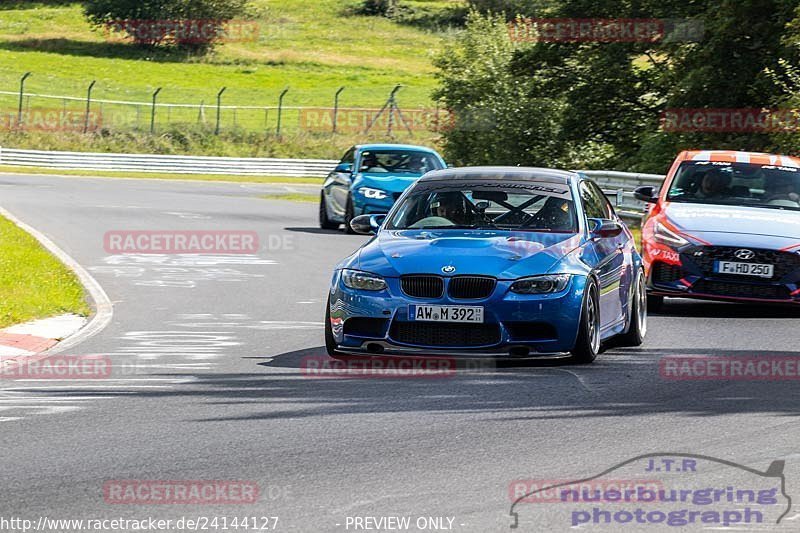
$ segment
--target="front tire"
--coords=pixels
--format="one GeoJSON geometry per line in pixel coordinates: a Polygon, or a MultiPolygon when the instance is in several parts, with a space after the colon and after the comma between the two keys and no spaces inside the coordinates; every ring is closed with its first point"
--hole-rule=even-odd
{"type": "Polygon", "coordinates": [[[329,356],[335,359],[344,359],[348,357],[337,349],[337,344],[332,330],[330,310],[330,295],[326,303],[325,326],[325,345],[327,353],[329,356]]]}
{"type": "Polygon", "coordinates": [[[571,351],[570,363],[581,364],[593,363],[601,349],[600,334],[600,312],[598,291],[596,282],[590,277],[586,284],[584,301],[582,305],[581,316],[577,337],[575,345],[571,351]]]}
{"type": "Polygon", "coordinates": [[[344,230],[346,234],[355,234],[355,231],[351,228],[350,223],[354,217],[354,208],[352,198],[348,197],[344,218],[344,230]]]}
{"type": "Polygon", "coordinates": [[[623,347],[634,347],[643,344],[647,329],[647,320],[648,302],[649,298],[646,294],[646,289],[644,281],[644,273],[641,271],[634,288],[634,293],[632,298],[628,330],[627,332],[619,336],[616,345],[623,347]]]}
{"type": "Polygon", "coordinates": [[[327,207],[324,192],[321,193],[319,208],[319,225],[321,229],[332,230],[338,230],[339,224],[331,221],[328,216],[327,207]]]}

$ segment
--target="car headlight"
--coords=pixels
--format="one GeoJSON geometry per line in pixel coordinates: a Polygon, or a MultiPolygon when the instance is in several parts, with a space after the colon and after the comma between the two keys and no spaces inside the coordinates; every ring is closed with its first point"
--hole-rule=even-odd
{"type": "Polygon", "coordinates": [[[357,190],[360,194],[369,199],[375,199],[380,200],[384,199],[388,197],[388,193],[382,190],[368,187],[362,187],[357,190]]]}
{"type": "Polygon", "coordinates": [[[654,229],[654,236],[655,240],[674,247],[679,247],[690,243],[687,240],[668,228],[660,222],[656,221],[654,229]]]}
{"type": "Polygon", "coordinates": [[[383,278],[374,274],[360,271],[346,269],[342,271],[342,280],[345,286],[352,289],[372,291],[379,291],[385,289],[387,285],[383,278]]]}
{"type": "Polygon", "coordinates": [[[546,275],[523,278],[516,281],[510,286],[510,291],[521,294],[542,294],[559,292],[565,289],[569,282],[571,277],[569,274],[560,274],[556,275],[546,275]]]}

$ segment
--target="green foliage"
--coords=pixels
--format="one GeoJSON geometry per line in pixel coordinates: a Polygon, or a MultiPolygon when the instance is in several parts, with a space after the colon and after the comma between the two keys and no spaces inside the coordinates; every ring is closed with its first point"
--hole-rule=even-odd
{"type": "Polygon", "coordinates": [[[544,17],[553,9],[554,3],[550,0],[468,0],[467,2],[471,10],[477,11],[482,13],[503,14],[508,21],[515,19],[519,15],[526,17],[544,17]]]}
{"type": "Polygon", "coordinates": [[[455,113],[456,120],[444,137],[448,161],[457,164],[515,164],[549,165],[556,163],[554,156],[560,106],[555,100],[537,97],[529,92],[529,81],[515,77],[509,67],[514,48],[511,42],[503,19],[496,16],[482,16],[473,11],[468,17],[466,30],[453,45],[447,47],[435,60],[441,85],[434,96],[455,113]]]}
{"type": "Polygon", "coordinates": [[[137,44],[150,47],[167,45],[196,50],[206,50],[223,37],[225,22],[246,15],[248,0],[84,0],[86,18],[94,25],[107,26],[113,31],[123,31],[137,44]],[[177,28],[168,26],[173,21],[181,21],[177,28]]]}
{"type": "MultiPolygon", "coordinates": [[[[796,0],[645,0],[634,2],[623,0],[564,0],[545,14],[547,18],[642,18],[667,20],[665,37],[651,42],[510,42],[497,15],[471,15],[466,35],[437,62],[442,87],[440,94],[450,106],[495,105],[500,116],[497,129],[481,138],[488,150],[498,153],[501,160],[521,163],[554,161],[568,167],[587,166],[662,172],[679,149],[696,148],[797,151],[797,134],[680,132],[666,132],[661,130],[661,117],[664,110],[686,108],[765,108],[800,104],[798,66],[800,47],[800,18],[796,0]],[[677,19],[703,31],[694,41],[669,31],[680,26],[668,22],[677,19]],[[511,127],[506,119],[516,115],[518,127],[511,127]]],[[[456,130],[446,135],[447,155],[456,154],[462,163],[481,163],[487,158],[476,146],[462,145],[464,135],[456,130]]],[[[472,5],[493,3],[474,0],[472,5]]]]}
{"type": "Polygon", "coordinates": [[[381,16],[390,17],[394,14],[398,7],[398,0],[362,0],[361,4],[357,6],[354,10],[356,14],[371,16],[381,16]]]}

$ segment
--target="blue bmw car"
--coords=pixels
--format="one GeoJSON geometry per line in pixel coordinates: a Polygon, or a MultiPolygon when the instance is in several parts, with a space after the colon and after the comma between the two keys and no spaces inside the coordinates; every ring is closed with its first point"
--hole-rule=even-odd
{"type": "Polygon", "coordinates": [[[354,355],[451,356],[513,358],[555,357],[582,364],[593,361],[605,343],[614,339],[614,345],[640,346],[645,336],[647,316],[645,282],[641,260],[630,233],[598,186],[580,173],[534,168],[478,167],[440,170],[428,174],[409,187],[387,215],[361,215],[350,222],[355,232],[376,235],[336,267],[330,288],[325,325],[326,349],[332,357],[354,355]]]}
{"type": "Polygon", "coordinates": [[[427,172],[446,168],[445,162],[436,151],[422,146],[391,144],[356,145],[346,152],[337,166],[327,177],[322,188],[319,209],[319,226],[324,229],[336,229],[343,223],[347,233],[354,233],[349,222],[356,216],[363,214],[386,214],[405,189],[427,172]]]}

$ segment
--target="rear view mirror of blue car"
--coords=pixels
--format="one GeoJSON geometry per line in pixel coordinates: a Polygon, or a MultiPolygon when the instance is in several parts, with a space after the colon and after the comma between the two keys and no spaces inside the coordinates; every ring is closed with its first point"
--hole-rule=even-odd
{"type": "Polygon", "coordinates": [[[623,231],[623,227],[616,221],[608,219],[600,219],[593,218],[588,219],[591,230],[592,237],[597,239],[612,238],[619,236],[623,231]]]}

